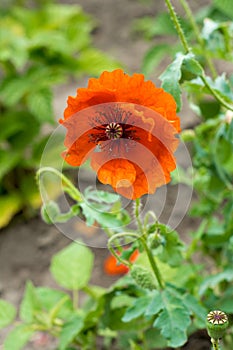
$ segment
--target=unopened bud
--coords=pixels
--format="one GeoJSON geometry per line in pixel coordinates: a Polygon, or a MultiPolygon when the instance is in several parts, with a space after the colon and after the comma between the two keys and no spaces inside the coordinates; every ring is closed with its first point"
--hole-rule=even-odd
{"type": "Polygon", "coordinates": [[[130,272],[132,277],[139,286],[144,288],[147,289],[152,290],[156,288],[155,282],[153,276],[150,271],[149,271],[145,268],[139,265],[135,264],[134,264],[130,272]]]}

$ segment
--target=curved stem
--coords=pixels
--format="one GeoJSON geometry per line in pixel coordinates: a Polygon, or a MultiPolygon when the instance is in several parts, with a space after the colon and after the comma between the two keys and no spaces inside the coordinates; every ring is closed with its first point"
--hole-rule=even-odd
{"type": "Polygon", "coordinates": [[[229,110],[233,111],[233,105],[229,104],[214,90],[210,85],[207,80],[205,75],[201,75],[200,77],[203,82],[207,88],[208,88],[211,93],[216,99],[221,104],[226,108],[229,110]]]}
{"type": "Polygon", "coordinates": [[[71,189],[71,193],[68,193],[73,196],[71,197],[75,200],[82,203],[83,199],[81,194],[78,190],[73,184],[66,176],[56,169],[51,167],[42,167],[37,171],[36,176],[37,181],[39,182],[39,178],[42,173],[47,172],[53,173],[54,174],[58,176],[67,187],[71,189]]]}
{"type": "Polygon", "coordinates": [[[121,256],[118,255],[115,250],[112,246],[111,243],[115,240],[123,237],[130,236],[134,237],[134,238],[138,239],[140,238],[138,234],[129,232],[127,232],[122,233],[118,233],[113,235],[113,236],[109,238],[108,243],[108,248],[113,255],[118,261],[124,265],[128,266],[126,267],[131,267],[132,265],[129,261],[122,259],[121,256]]]}
{"type": "Polygon", "coordinates": [[[108,248],[117,260],[121,263],[125,265],[130,268],[132,265],[130,262],[123,259],[117,254],[115,250],[111,245],[112,241],[119,238],[129,236],[139,239],[143,245],[144,248],[146,252],[153,271],[160,288],[160,289],[164,289],[164,284],[160,273],[155,261],[152,253],[147,245],[147,243],[144,237],[144,236],[129,232],[127,233],[123,232],[125,233],[118,233],[112,236],[108,241],[108,248]]]}
{"type": "Polygon", "coordinates": [[[175,11],[170,0],[165,0],[167,6],[176,29],[181,41],[185,51],[185,53],[189,53],[191,51],[188,45],[188,43],[186,39],[185,35],[181,26],[179,20],[175,11]]]}
{"type": "Polygon", "coordinates": [[[205,43],[202,37],[201,37],[199,29],[197,25],[190,7],[187,1],[185,0],[179,0],[184,10],[196,36],[197,41],[201,47],[203,51],[203,54],[205,58],[213,77],[216,78],[217,76],[217,72],[214,65],[212,60],[205,48],[205,43]]]}

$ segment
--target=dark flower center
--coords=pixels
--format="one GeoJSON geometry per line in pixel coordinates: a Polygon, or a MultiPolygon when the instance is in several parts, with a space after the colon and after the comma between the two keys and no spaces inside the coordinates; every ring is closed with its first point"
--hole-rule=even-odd
{"type": "Polygon", "coordinates": [[[116,139],[121,138],[121,137],[123,133],[123,129],[121,125],[118,123],[112,122],[106,126],[105,131],[106,135],[108,138],[108,139],[112,140],[116,139]]]}

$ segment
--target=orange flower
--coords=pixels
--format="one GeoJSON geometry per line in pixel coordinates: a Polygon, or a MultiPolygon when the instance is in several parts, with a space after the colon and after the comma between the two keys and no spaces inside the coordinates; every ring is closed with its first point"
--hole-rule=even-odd
{"type": "MultiPolygon", "coordinates": [[[[129,269],[126,265],[122,264],[119,264],[117,260],[113,255],[109,255],[106,259],[104,263],[104,269],[105,273],[111,275],[126,274],[129,270],[129,269]]],[[[132,254],[130,257],[129,261],[132,263],[135,262],[139,254],[139,251],[136,249],[132,254]]],[[[119,255],[121,254],[119,253],[118,253],[119,255]]]]}
{"type": "Polygon", "coordinates": [[[81,166],[90,156],[92,168],[96,171],[100,182],[111,185],[116,192],[130,199],[138,198],[147,193],[154,193],[156,188],[170,181],[170,172],[174,170],[176,166],[173,154],[178,145],[178,140],[175,136],[180,130],[180,123],[176,113],[176,104],[174,98],[162,89],[157,87],[150,81],[144,81],[143,74],[135,74],[131,77],[119,69],[112,72],[103,72],[99,79],[91,78],[87,88],[78,88],[77,97],[68,97],[68,105],[64,112],[64,120],[59,121],[68,129],[64,145],[68,148],[63,154],[65,161],[73,166],[81,166]]]}

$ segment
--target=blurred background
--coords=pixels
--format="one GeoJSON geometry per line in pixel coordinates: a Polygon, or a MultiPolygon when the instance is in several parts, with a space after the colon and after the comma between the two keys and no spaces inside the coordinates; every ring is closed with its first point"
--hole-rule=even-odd
{"type": "MultiPolygon", "coordinates": [[[[40,213],[41,200],[35,179],[35,172],[40,164],[41,155],[51,132],[57,128],[59,119],[63,117],[63,113],[68,95],[76,95],[76,88],[86,86],[89,77],[98,76],[102,71],[122,67],[127,73],[142,72],[156,84],[160,86],[159,76],[172,59],[179,46],[177,38],[163,0],[107,0],[47,1],[2,0],[0,7],[0,179],[0,296],[17,305],[22,296],[26,279],[30,279],[37,285],[54,286],[48,269],[51,256],[71,241],[61,234],[55,226],[48,226],[41,220],[40,213]]],[[[224,8],[219,1],[196,1],[190,3],[200,21],[207,15],[224,17],[229,10],[224,8]]],[[[107,254],[106,249],[93,249],[96,255],[93,283],[107,285],[115,278],[103,275],[103,261],[107,254]]],[[[184,105],[180,112],[182,128],[190,128],[198,124],[198,116],[187,107],[184,95],[184,105]]],[[[199,224],[193,218],[186,217],[178,227],[183,237],[189,228],[199,224]]],[[[166,200],[168,207],[172,208],[177,195],[177,188],[170,191],[166,200]]],[[[82,235],[93,233],[83,225],[78,228],[82,235]]],[[[180,150],[179,159],[184,167],[186,163],[185,155],[180,150]]],[[[186,31],[190,31],[188,21],[183,18],[182,23],[186,31]]],[[[182,17],[183,12],[178,3],[173,1],[182,17]]],[[[31,344],[30,349],[40,349],[40,344],[31,344]]],[[[56,161],[51,150],[51,164],[56,161]]],[[[224,69],[229,71],[231,66],[225,63],[224,69]]],[[[180,215],[178,207],[176,215],[180,215]]]]}

